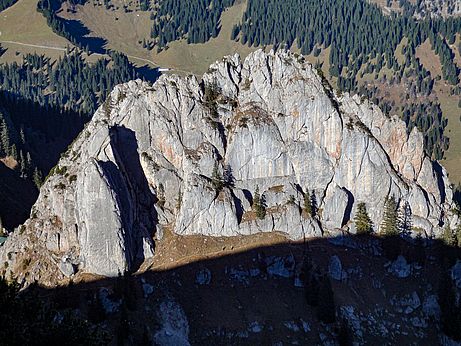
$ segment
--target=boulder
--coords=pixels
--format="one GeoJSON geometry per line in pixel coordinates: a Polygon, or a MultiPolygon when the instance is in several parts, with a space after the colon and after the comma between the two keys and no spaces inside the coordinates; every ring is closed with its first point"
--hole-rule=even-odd
{"type": "Polygon", "coordinates": [[[405,258],[401,255],[399,255],[397,259],[393,262],[389,268],[389,271],[394,275],[399,278],[405,278],[411,275],[411,265],[408,264],[405,258]]]}
{"type": "Polygon", "coordinates": [[[335,255],[330,258],[329,265],[329,274],[332,279],[339,281],[341,281],[343,273],[342,265],[341,261],[338,256],[335,255]]]}

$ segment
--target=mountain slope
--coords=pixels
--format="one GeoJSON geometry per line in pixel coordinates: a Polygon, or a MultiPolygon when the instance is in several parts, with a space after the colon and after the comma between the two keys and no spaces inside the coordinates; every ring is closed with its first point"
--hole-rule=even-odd
{"type": "Polygon", "coordinates": [[[154,255],[153,235],[160,239],[164,231],[171,228],[177,234],[219,236],[249,235],[261,232],[281,232],[292,240],[355,232],[354,218],[358,203],[364,202],[377,232],[382,221],[385,199],[393,196],[401,207],[409,205],[414,232],[430,237],[440,235],[445,225],[456,226],[457,220],[452,214],[452,192],[444,169],[424,155],[422,135],[415,129],[407,135],[405,123],[397,118],[384,115],[376,106],[355,96],[337,95],[315,69],[301,57],[291,53],[256,51],[243,61],[236,55],[213,64],[201,83],[194,77],[163,76],[152,86],[137,80],[117,86],[63,158],[42,188],[31,219],[0,248],[0,263],[7,263],[6,275],[12,273],[21,280],[52,284],[77,272],[111,276],[138,270],[143,262],[149,263],[154,255]],[[306,194],[316,210],[309,215],[303,208],[306,194]]]}

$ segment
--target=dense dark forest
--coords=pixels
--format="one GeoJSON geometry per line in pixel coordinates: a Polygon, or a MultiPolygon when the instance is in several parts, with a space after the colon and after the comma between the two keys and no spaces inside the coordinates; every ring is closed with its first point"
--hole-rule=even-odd
{"type": "Polygon", "coordinates": [[[0,158],[9,157],[13,159],[14,168],[20,178],[33,182],[37,187],[41,185],[43,178],[57,161],[60,155],[78,134],[99,105],[104,102],[108,94],[116,84],[140,77],[136,69],[123,54],[112,52],[109,59],[101,59],[92,64],[87,64],[79,52],[73,51],[53,63],[46,57],[34,54],[25,56],[22,63],[4,64],[0,66],[0,158]]]}
{"type": "Polygon", "coordinates": [[[187,38],[188,43],[203,43],[218,35],[220,30],[219,22],[223,11],[234,4],[235,0],[192,0],[188,1],[176,0],[163,0],[157,5],[155,14],[153,16],[154,24],[150,35],[155,39],[159,49],[165,48],[168,43],[183,38],[187,38]]]}
{"type": "Polygon", "coordinates": [[[318,1],[291,0],[282,2],[274,0],[250,0],[240,25],[233,28],[233,39],[238,38],[244,44],[258,46],[275,44],[290,47],[296,45],[303,54],[310,54],[316,46],[331,47],[330,58],[330,74],[337,77],[345,73],[350,76],[357,75],[362,65],[375,58],[382,61],[382,65],[389,64],[393,69],[398,67],[394,57],[395,50],[404,37],[408,38],[409,47],[414,48],[429,38],[433,47],[440,56],[444,66],[444,79],[456,85],[458,72],[446,43],[454,43],[455,34],[461,32],[461,19],[431,20],[417,21],[410,17],[394,15],[390,16],[383,15],[381,9],[362,0],[336,0],[318,1]]]}
{"type": "Polygon", "coordinates": [[[131,64],[126,56],[120,53],[114,52],[109,53],[110,59],[100,59],[92,64],[88,64],[79,52],[74,52],[66,55],[53,64],[46,57],[37,55],[28,55],[24,57],[22,64],[13,63],[0,65],[0,88],[20,97],[37,103],[41,106],[52,105],[65,108],[86,115],[91,115],[96,109],[98,104],[103,102],[107,94],[116,85],[126,81],[140,77],[135,67],[131,64]]]}
{"type": "Polygon", "coordinates": [[[0,282],[0,322],[3,327],[0,332],[0,336],[3,345],[102,345],[107,344],[109,337],[101,328],[84,319],[73,311],[72,309],[58,310],[58,304],[54,303],[50,303],[47,297],[39,296],[35,287],[29,288],[27,293],[21,292],[18,284],[14,283],[9,283],[1,277],[0,282]]]}
{"type": "Polygon", "coordinates": [[[7,8],[11,6],[18,1],[16,0],[0,0],[0,11],[2,11],[7,8]]]}

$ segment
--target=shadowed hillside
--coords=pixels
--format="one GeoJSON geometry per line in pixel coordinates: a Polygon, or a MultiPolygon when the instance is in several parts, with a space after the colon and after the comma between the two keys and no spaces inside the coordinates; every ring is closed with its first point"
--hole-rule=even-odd
{"type": "MultiPolygon", "coordinates": [[[[448,308],[446,299],[439,300],[442,310],[442,326],[439,321],[440,310],[436,295],[449,296],[456,285],[437,273],[446,273],[461,255],[460,251],[435,242],[411,244],[400,240],[361,236],[311,240],[306,243],[285,243],[199,260],[166,270],[154,270],[112,279],[81,276],[67,286],[53,289],[29,287],[19,297],[26,300],[38,296],[41,301],[51,303],[52,311],[60,311],[53,323],[63,321],[61,326],[50,327],[50,334],[61,328],[66,329],[69,317],[64,311],[72,311],[81,319],[90,321],[80,332],[91,333],[91,342],[96,340],[113,345],[180,345],[189,343],[193,345],[316,344],[332,344],[337,341],[346,346],[353,341],[362,344],[438,344],[441,329],[447,330],[455,322],[443,320],[448,308]],[[332,318],[334,322],[326,323],[319,321],[332,318]],[[329,293],[330,283],[334,298],[329,293]],[[391,261],[385,255],[397,259],[391,261]]],[[[15,314],[8,310],[11,324],[1,329],[8,334],[22,333],[22,324],[34,321],[35,317],[23,322],[14,320],[15,314]]],[[[34,335],[21,334],[26,343],[35,341],[34,335]]],[[[63,336],[56,332],[51,339],[55,343],[63,336]]],[[[68,339],[78,343],[79,337],[68,339]]],[[[456,311],[451,320],[457,320],[456,311]]],[[[453,274],[458,280],[460,274],[453,274]]]]}

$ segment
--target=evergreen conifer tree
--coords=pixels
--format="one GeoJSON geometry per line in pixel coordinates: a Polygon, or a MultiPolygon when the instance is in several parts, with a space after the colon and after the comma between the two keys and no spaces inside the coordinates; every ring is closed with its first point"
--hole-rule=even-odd
{"type": "Polygon", "coordinates": [[[264,219],[266,212],[263,198],[260,194],[259,189],[259,184],[256,188],[254,195],[253,201],[253,205],[252,207],[256,214],[256,216],[260,219],[264,219]]]}
{"type": "Polygon", "coordinates": [[[410,206],[408,202],[405,202],[400,213],[399,220],[399,232],[404,235],[408,235],[410,234],[412,229],[411,214],[411,210],[410,206]]]}
{"type": "Polygon", "coordinates": [[[441,312],[441,322],[443,333],[457,341],[461,340],[461,311],[459,302],[457,302],[455,287],[448,271],[449,270],[444,269],[439,280],[438,295],[438,300],[441,312]]]}
{"type": "Polygon", "coordinates": [[[304,210],[307,214],[307,215],[311,216],[313,215],[312,208],[311,199],[309,191],[309,189],[307,189],[307,192],[303,194],[304,202],[304,210]]]}
{"type": "Polygon", "coordinates": [[[224,181],[222,176],[219,170],[218,165],[219,164],[215,163],[212,173],[212,177],[211,178],[213,186],[214,190],[215,188],[216,193],[218,193],[223,189],[224,185],[224,181]]]}
{"type": "Polygon", "coordinates": [[[33,181],[35,185],[38,189],[40,188],[43,182],[43,178],[41,173],[39,169],[36,167],[35,167],[33,175],[33,181]]]}
{"type": "Polygon", "coordinates": [[[373,230],[373,224],[367,212],[365,203],[361,202],[359,204],[358,202],[356,214],[354,218],[355,225],[357,234],[368,234],[372,232],[373,230]]]}
{"type": "Polygon", "coordinates": [[[338,335],[338,340],[339,346],[352,346],[353,342],[350,328],[347,319],[343,318],[340,323],[338,335]]]}
{"type": "Polygon", "coordinates": [[[224,166],[223,181],[225,186],[229,187],[233,187],[234,185],[234,179],[231,166],[227,164],[227,165],[224,166]]]}
{"type": "Polygon", "coordinates": [[[457,244],[456,233],[452,231],[448,225],[444,228],[444,231],[442,237],[444,243],[448,246],[456,246],[457,244]]]}
{"type": "Polygon", "coordinates": [[[381,228],[381,234],[388,236],[393,236],[398,235],[399,230],[398,229],[398,213],[397,204],[394,196],[386,198],[384,208],[384,214],[382,223],[381,228]]]}

